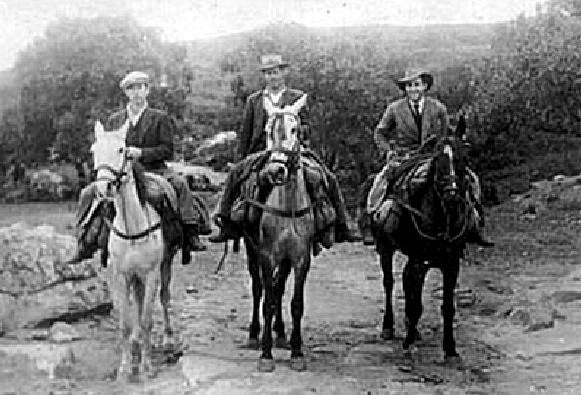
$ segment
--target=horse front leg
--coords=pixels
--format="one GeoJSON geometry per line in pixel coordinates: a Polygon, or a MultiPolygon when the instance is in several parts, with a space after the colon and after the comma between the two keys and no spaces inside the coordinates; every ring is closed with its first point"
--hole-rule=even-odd
{"type": "Polygon", "coordinates": [[[454,258],[454,262],[448,262],[448,266],[442,266],[443,278],[443,295],[442,312],[444,324],[443,333],[443,348],[446,359],[457,358],[459,355],[456,350],[454,335],[453,323],[455,314],[454,293],[459,272],[459,258],[454,258]]]}
{"type": "Polygon", "coordinates": [[[383,274],[383,283],[385,299],[385,304],[381,338],[385,340],[392,340],[394,337],[394,322],[392,300],[393,287],[394,283],[393,274],[393,257],[394,251],[391,249],[383,249],[380,252],[380,263],[383,274]]]}
{"type": "Polygon", "coordinates": [[[275,302],[273,282],[273,271],[272,267],[273,261],[272,257],[260,257],[260,266],[262,273],[262,279],[265,298],[263,304],[263,316],[264,328],[262,338],[262,353],[260,357],[258,367],[260,372],[270,372],[275,369],[275,365],[272,354],[272,323],[275,306],[275,302]]]}
{"type": "Polygon", "coordinates": [[[172,262],[174,256],[174,252],[168,249],[164,255],[160,269],[161,282],[160,293],[160,299],[163,311],[164,329],[162,345],[166,351],[172,350],[174,346],[173,331],[171,324],[169,310],[171,297],[170,290],[172,262]]]}
{"type": "Polygon", "coordinates": [[[291,360],[290,365],[291,369],[298,371],[302,371],[306,369],[306,363],[302,349],[301,322],[304,311],[304,288],[310,264],[310,255],[308,255],[297,265],[296,265],[294,270],[295,276],[293,296],[291,302],[292,330],[290,342],[291,348],[291,360]]]}
{"type": "Polygon", "coordinates": [[[145,280],[145,286],[143,298],[143,306],[140,319],[142,343],[141,351],[140,372],[147,375],[147,377],[151,378],[155,377],[157,373],[152,362],[152,354],[151,333],[153,325],[153,309],[160,282],[160,276],[156,269],[153,269],[147,276],[145,280]]]}
{"type": "Polygon", "coordinates": [[[286,348],[287,344],[282,309],[282,300],[285,292],[286,282],[291,270],[291,264],[285,264],[280,266],[278,273],[275,275],[274,288],[276,304],[275,315],[274,330],[276,334],[275,346],[278,348],[286,348]]]}
{"type": "Polygon", "coordinates": [[[403,345],[404,350],[408,350],[415,341],[421,339],[417,329],[417,325],[421,316],[423,311],[422,300],[422,292],[427,269],[423,261],[410,257],[403,271],[403,285],[405,297],[405,308],[407,332],[403,345]]]}
{"type": "Polygon", "coordinates": [[[262,287],[259,264],[256,253],[250,250],[249,243],[247,243],[247,259],[248,269],[251,279],[251,284],[253,300],[252,316],[249,328],[249,334],[248,347],[254,349],[259,349],[259,344],[258,340],[260,332],[260,322],[259,318],[260,310],[260,303],[262,296],[262,287]]]}
{"type": "Polygon", "coordinates": [[[127,381],[132,373],[132,356],[130,339],[131,333],[131,313],[130,309],[129,284],[124,275],[120,273],[114,273],[112,278],[113,288],[114,305],[119,314],[119,332],[120,336],[119,343],[121,355],[119,367],[117,371],[117,381],[127,381]]]}

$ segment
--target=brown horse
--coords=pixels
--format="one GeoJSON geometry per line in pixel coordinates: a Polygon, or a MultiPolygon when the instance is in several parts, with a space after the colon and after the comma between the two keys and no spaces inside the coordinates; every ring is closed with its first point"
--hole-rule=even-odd
{"type": "Polygon", "coordinates": [[[311,251],[315,230],[313,210],[307,190],[301,163],[300,144],[297,134],[300,121],[297,114],[299,106],[280,110],[266,106],[270,117],[267,123],[269,158],[259,177],[263,183],[270,185],[271,190],[264,204],[257,202],[249,202],[262,211],[260,222],[256,229],[246,232],[245,239],[249,271],[252,279],[253,311],[249,334],[249,346],[257,347],[260,330],[259,315],[260,302],[264,291],[263,315],[264,327],[262,338],[262,354],[259,360],[259,371],[274,371],[275,365],[271,351],[273,345],[272,328],[273,316],[275,316],[274,327],[277,347],[286,347],[285,329],[282,314],[282,302],[286,281],[291,271],[294,271],[294,290],[291,303],[292,331],[290,340],[291,356],[291,368],[299,371],[307,368],[302,350],[301,323],[304,307],[304,288],[311,261],[311,251]]]}
{"type": "MultiPolygon", "coordinates": [[[[394,253],[397,248],[409,257],[403,272],[403,287],[405,295],[405,310],[407,333],[403,345],[405,351],[419,338],[417,325],[423,310],[422,303],[422,292],[425,276],[430,268],[439,268],[443,275],[443,299],[442,312],[444,321],[443,350],[447,359],[459,357],[456,349],[453,328],[453,321],[455,313],[454,292],[459,272],[459,263],[465,249],[467,232],[471,225],[473,205],[469,190],[465,157],[465,145],[457,136],[442,137],[432,146],[433,152],[427,155],[430,161],[427,179],[421,189],[413,194],[408,201],[399,201],[401,210],[398,226],[394,230],[376,229],[376,244],[384,277],[385,305],[382,334],[382,338],[389,340],[394,338],[392,299],[393,284],[392,259],[394,253]]],[[[428,148],[423,146],[420,150],[425,155],[428,148]]]]}
{"type": "Polygon", "coordinates": [[[136,369],[152,378],[157,372],[152,364],[151,339],[153,304],[161,287],[160,294],[164,317],[164,343],[172,334],[169,316],[169,285],[171,277],[171,263],[179,243],[162,229],[162,220],[154,208],[144,200],[143,182],[134,170],[132,160],[128,160],[125,155],[125,129],[105,132],[101,124],[97,123],[95,127],[95,142],[92,147],[95,168],[97,172],[96,188],[99,199],[112,200],[116,213],[112,222],[105,220],[111,231],[108,239],[109,263],[109,283],[112,294],[114,307],[119,310],[120,326],[121,361],[117,375],[118,380],[128,379],[136,369]],[[132,355],[137,348],[141,352],[137,355],[132,355]],[[130,296],[133,292],[133,304],[130,296]]]}

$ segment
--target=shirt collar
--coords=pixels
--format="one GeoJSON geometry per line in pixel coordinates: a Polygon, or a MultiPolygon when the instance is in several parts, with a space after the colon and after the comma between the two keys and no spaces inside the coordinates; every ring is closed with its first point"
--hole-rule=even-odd
{"type": "Polygon", "coordinates": [[[279,103],[283,93],[287,90],[286,86],[283,86],[278,92],[274,93],[265,88],[263,92],[265,96],[269,97],[273,104],[278,106],[278,102],[279,103]]]}
{"type": "Polygon", "coordinates": [[[144,106],[139,110],[137,114],[135,114],[131,111],[130,106],[128,103],[126,109],[128,118],[132,126],[135,127],[139,121],[144,111],[148,106],[147,101],[144,106]]]}
{"type": "MultiPolygon", "coordinates": [[[[418,106],[420,115],[423,111],[425,101],[425,97],[421,97],[419,101],[418,100],[419,108],[418,106]]],[[[414,102],[411,100],[409,100],[409,104],[412,109],[414,109],[414,102]]]]}

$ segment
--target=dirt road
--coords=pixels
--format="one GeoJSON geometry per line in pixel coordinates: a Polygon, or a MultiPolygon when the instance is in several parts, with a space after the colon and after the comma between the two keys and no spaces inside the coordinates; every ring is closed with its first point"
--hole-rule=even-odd
{"type": "MultiPolygon", "coordinates": [[[[213,274],[222,246],[212,246],[209,251],[199,254],[192,265],[183,268],[176,259],[172,288],[172,315],[180,340],[176,348],[184,352],[180,359],[162,363],[158,379],[122,385],[112,381],[117,360],[115,322],[111,317],[98,317],[74,324],[83,339],[57,347],[65,347],[74,354],[73,368],[50,379],[31,358],[6,352],[7,346],[24,343],[13,333],[0,338],[0,371],[1,393],[167,394],[184,393],[219,394],[296,394],[310,393],[335,394],[403,394],[574,393],[581,383],[581,369],[578,364],[581,342],[576,330],[581,319],[581,268],[578,264],[580,214],[578,210],[554,210],[535,217],[521,218],[517,206],[508,204],[491,211],[491,230],[499,245],[490,251],[471,248],[462,267],[457,292],[456,338],[463,361],[454,365],[444,364],[441,348],[440,275],[437,271],[430,272],[424,290],[424,313],[419,326],[423,338],[408,359],[403,356],[400,339],[404,335],[401,278],[403,256],[397,258],[395,298],[397,340],[385,342],[379,338],[383,303],[382,276],[374,249],[360,245],[339,245],[315,258],[307,282],[305,314],[303,332],[308,369],[300,374],[289,369],[289,350],[275,350],[276,371],[266,374],[257,372],[258,351],[245,348],[251,303],[245,255],[230,255],[222,273],[213,274]]],[[[284,299],[287,334],[290,330],[289,294],[284,299]]],[[[159,332],[161,315],[157,306],[155,330],[159,332]]],[[[159,361],[169,359],[159,353],[159,361]]]]}

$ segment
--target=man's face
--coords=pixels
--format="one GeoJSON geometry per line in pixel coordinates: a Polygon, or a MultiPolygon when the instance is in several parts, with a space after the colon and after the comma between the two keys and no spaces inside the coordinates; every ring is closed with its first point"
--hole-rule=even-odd
{"type": "Polygon", "coordinates": [[[420,100],[424,95],[427,88],[427,84],[423,80],[421,77],[419,77],[406,83],[405,90],[406,90],[406,94],[411,100],[416,101],[420,100]]]}
{"type": "Polygon", "coordinates": [[[274,67],[276,68],[264,70],[263,73],[266,83],[267,88],[274,89],[278,89],[282,87],[285,82],[285,78],[287,74],[287,68],[274,67]]]}
{"type": "Polygon", "coordinates": [[[149,93],[149,88],[148,84],[142,83],[136,83],[134,84],[130,84],[125,87],[124,91],[129,100],[129,103],[133,105],[140,106],[144,104],[149,93]]]}

